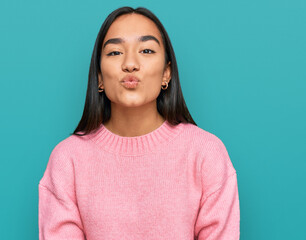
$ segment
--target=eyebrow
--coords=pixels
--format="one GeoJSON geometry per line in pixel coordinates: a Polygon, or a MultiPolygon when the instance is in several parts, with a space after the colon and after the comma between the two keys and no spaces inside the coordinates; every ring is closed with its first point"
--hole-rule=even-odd
{"type": "MultiPolygon", "coordinates": [[[[138,41],[143,42],[147,41],[152,40],[156,42],[160,45],[160,43],[157,38],[151,35],[146,35],[144,36],[140,36],[138,39],[138,41]]],[[[113,38],[108,40],[104,43],[103,48],[104,49],[107,44],[119,44],[125,42],[122,38],[113,38]]]]}

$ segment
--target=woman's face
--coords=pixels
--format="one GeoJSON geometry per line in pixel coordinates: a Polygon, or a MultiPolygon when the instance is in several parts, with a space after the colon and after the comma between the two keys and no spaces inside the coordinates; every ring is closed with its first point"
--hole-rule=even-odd
{"type": "Polygon", "coordinates": [[[102,75],[99,74],[99,87],[103,88],[106,95],[112,103],[127,107],[135,107],[144,105],[155,101],[161,90],[162,82],[165,81],[169,82],[171,77],[170,62],[165,64],[165,51],[161,35],[157,27],[153,21],[142,15],[138,14],[127,14],[119,17],[113,22],[108,31],[103,42],[101,56],[101,69],[102,75]],[[128,80],[129,76],[135,77],[140,81],[136,84],[127,84],[121,83],[123,79],[128,80]]]}

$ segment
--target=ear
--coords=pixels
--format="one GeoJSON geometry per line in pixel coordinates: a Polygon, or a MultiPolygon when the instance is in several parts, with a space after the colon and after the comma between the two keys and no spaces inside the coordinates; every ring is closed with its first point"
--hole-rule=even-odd
{"type": "Polygon", "coordinates": [[[165,65],[163,76],[163,81],[165,81],[169,83],[169,82],[171,79],[171,64],[170,60],[166,66],[165,65]]]}
{"type": "Polygon", "coordinates": [[[102,76],[101,73],[98,73],[98,87],[102,88],[103,84],[102,76]]]}

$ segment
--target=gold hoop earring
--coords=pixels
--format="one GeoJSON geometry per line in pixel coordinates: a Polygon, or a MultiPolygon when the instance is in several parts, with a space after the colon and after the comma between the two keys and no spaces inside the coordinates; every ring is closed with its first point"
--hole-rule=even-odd
{"type": "Polygon", "coordinates": [[[165,82],[166,84],[165,88],[163,84],[161,87],[164,91],[165,90],[168,88],[168,82],[165,82]]]}
{"type": "Polygon", "coordinates": [[[98,92],[103,92],[104,90],[105,89],[99,88],[98,92]]]}

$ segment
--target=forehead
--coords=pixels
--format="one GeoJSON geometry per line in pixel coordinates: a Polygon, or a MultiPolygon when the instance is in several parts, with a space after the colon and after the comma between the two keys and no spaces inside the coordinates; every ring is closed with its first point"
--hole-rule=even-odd
{"type": "Polygon", "coordinates": [[[123,38],[127,40],[127,41],[131,40],[132,41],[139,37],[140,36],[148,35],[152,35],[156,37],[160,42],[162,45],[162,38],[158,28],[154,22],[150,19],[140,14],[137,14],[133,13],[131,14],[127,14],[119,16],[111,25],[105,37],[103,42],[105,42],[110,38],[123,38]]]}

